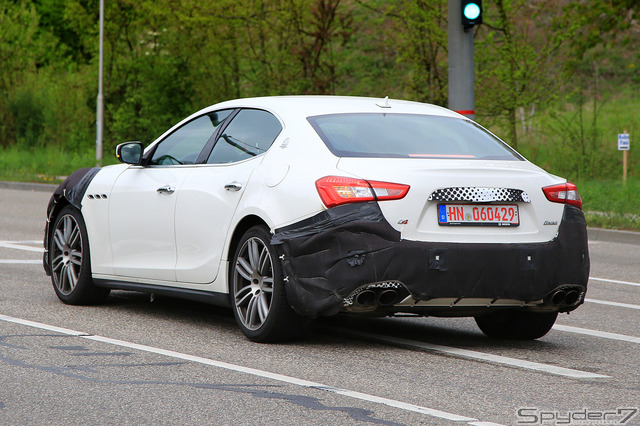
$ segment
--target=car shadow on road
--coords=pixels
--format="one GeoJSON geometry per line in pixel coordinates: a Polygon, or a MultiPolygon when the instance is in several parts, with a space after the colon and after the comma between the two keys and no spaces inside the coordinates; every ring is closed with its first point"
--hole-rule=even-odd
{"type": "MultiPolygon", "coordinates": [[[[374,334],[383,338],[387,335],[393,339],[406,340],[416,343],[416,348],[421,343],[450,346],[472,350],[508,349],[543,351],[558,348],[558,342],[543,338],[536,340],[509,340],[493,339],[486,336],[478,329],[473,318],[442,318],[411,316],[373,318],[362,317],[354,315],[344,314],[333,317],[320,319],[313,322],[312,327],[318,332],[368,339],[357,335],[361,333],[374,334]]],[[[399,343],[398,346],[407,346],[399,343]]]]}
{"type": "MultiPolygon", "coordinates": [[[[542,351],[559,348],[562,344],[545,338],[531,341],[501,340],[488,338],[477,328],[472,318],[438,318],[410,316],[406,317],[365,317],[348,314],[340,314],[335,316],[319,318],[307,321],[309,330],[304,339],[288,345],[322,346],[338,340],[343,344],[354,343],[359,346],[373,342],[381,344],[378,339],[370,339],[360,333],[372,333],[383,338],[387,336],[422,343],[450,346],[474,350],[527,350],[542,351]]],[[[212,305],[205,303],[164,296],[152,296],[146,293],[119,290],[112,292],[102,308],[131,315],[146,317],[151,316],[164,321],[174,321],[204,328],[210,328],[228,334],[236,334],[240,340],[244,338],[237,326],[231,309],[212,305]]]]}

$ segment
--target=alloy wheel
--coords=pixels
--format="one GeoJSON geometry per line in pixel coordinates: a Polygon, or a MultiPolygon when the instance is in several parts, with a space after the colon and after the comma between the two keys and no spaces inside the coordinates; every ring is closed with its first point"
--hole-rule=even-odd
{"type": "Polygon", "coordinates": [[[264,323],[268,317],[273,297],[273,284],[274,284],[272,259],[267,246],[260,238],[252,237],[247,240],[240,249],[235,266],[234,281],[234,301],[240,319],[245,327],[250,330],[258,330],[264,323]]]}
{"type": "Polygon", "coordinates": [[[54,283],[59,292],[65,295],[71,294],[77,285],[82,267],[83,251],[82,240],[80,228],[75,218],[72,215],[68,214],[57,220],[53,235],[52,259],[51,264],[54,283]]]}

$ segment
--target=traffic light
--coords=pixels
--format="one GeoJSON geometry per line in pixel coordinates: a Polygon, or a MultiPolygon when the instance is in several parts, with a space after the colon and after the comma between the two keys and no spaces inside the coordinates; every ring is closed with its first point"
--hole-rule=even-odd
{"type": "Polygon", "coordinates": [[[462,21],[465,31],[474,26],[482,23],[482,0],[461,0],[462,21]]]}

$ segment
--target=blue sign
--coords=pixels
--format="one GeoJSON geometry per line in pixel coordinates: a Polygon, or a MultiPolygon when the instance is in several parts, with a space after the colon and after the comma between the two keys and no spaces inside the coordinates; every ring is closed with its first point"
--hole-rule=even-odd
{"type": "Polygon", "coordinates": [[[630,135],[626,133],[622,134],[618,134],[618,150],[629,150],[630,148],[630,135]]]}

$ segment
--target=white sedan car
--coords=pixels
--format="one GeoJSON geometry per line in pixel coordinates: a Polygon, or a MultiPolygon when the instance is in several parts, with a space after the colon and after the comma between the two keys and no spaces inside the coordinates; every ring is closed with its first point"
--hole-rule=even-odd
{"type": "Polygon", "coordinates": [[[535,339],[549,332],[559,312],[569,312],[584,302],[589,270],[586,224],[575,185],[540,169],[476,123],[442,107],[399,100],[325,96],[291,96],[232,100],[204,108],[175,125],[147,147],[136,141],[119,145],[115,154],[123,164],[75,171],[53,194],[47,212],[44,265],[58,297],[67,304],[94,304],[105,300],[111,289],[130,290],[186,298],[231,307],[241,331],[253,341],[279,341],[301,337],[307,318],[347,313],[366,315],[393,315],[397,313],[448,317],[473,316],[483,333],[494,338],[535,339]]]}

